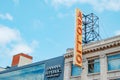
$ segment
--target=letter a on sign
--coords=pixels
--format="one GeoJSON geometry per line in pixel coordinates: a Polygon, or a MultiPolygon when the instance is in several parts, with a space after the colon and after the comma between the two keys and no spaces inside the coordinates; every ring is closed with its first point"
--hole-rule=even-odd
{"type": "Polygon", "coordinates": [[[76,9],[76,23],[75,36],[75,42],[74,53],[74,57],[73,64],[75,64],[77,66],[81,67],[82,65],[82,12],[78,9],[76,9]]]}

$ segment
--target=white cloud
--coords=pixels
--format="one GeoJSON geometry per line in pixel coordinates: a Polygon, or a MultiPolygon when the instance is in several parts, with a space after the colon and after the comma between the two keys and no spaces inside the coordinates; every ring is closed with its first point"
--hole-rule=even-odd
{"type": "MultiPolygon", "coordinates": [[[[56,9],[56,7],[65,6],[70,7],[74,5],[75,4],[88,4],[92,6],[93,6],[94,9],[98,11],[110,10],[111,11],[119,11],[120,9],[120,0],[51,0],[52,7],[53,5],[56,9]]],[[[46,1],[47,3],[49,2],[47,1],[46,1]]]]}
{"type": "Polygon", "coordinates": [[[20,43],[16,45],[14,45],[12,50],[10,51],[10,55],[13,55],[18,53],[22,53],[29,54],[33,53],[35,49],[38,45],[39,44],[38,41],[34,40],[31,42],[32,43],[28,45],[24,43],[20,43]]]}
{"type": "Polygon", "coordinates": [[[120,35],[120,30],[118,31],[117,32],[116,30],[115,35],[120,35]]]}
{"type": "Polygon", "coordinates": [[[10,55],[12,55],[20,53],[30,54],[34,51],[31,49],[32,48],[25,44],[16,44],[18,45],[14,45],[12,50],[10,51],[10,55]]]}
{"type": "Polygon", "coordinates": [[[19,41],[20,39],[20,32],[18,30],[9,28],[5,26],[1,25],[0,26],[0,44],[4,44],[4,45],[13,41],[19,41]]]}
{"type": "Polygon", "coordinates": [[[56,7],[58,7],[60,5],[64,5],[69,7],[78,2],[78,0],[50,0],[52,1],[52,5],[56,7]]]}
{"type": "Polygon", "coordinates": [[[95,10],[100,11],[108,10],[111,11],[119,11],[120,9],[120,0],[94,0],[90,2],[89,0],[86,2],[93,6],[95,10]]]}
{"type": "Polygon", "coordinates": [[[8,55],[12,55],[17,54],[23,52],[21,53],[25,53],[29,54],[33,53],[35,49],[38,45],[39,43],[35,40],[34,40],[29,44],[27,44],[23,38],[21,36],[19,31],[15,29],[10,28],[6,26],[0,25],[0,50],[1,48],[0,53],[1,53],[5,55],[7,54],[8,55]]]}
{"type": "Polygon", "coordinates": [[[4,14],[0,14],[0,18],[3,19],[9,20],[12,21],[13,19],[13,17],[8,13],[4,14]]]}

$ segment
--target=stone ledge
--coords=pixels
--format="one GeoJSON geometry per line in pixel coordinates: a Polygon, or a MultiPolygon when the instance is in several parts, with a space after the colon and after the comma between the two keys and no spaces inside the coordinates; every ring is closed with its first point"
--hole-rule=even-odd
{"type": "MultiPolygon", "coordinates": [[[[120,35],[118,36],[114,36],[116,37],[109,38],[105,40],[93,42],[85,45],[83,45],[83,54],[87,54],[93,52],[100,51],[111,48],[115,47],[120,46],[120,35]]],[[[68,48],[66,51],[66,55],[65,53],[64,57],[67,58],[73,57],[74,54],[72,53],[74,53],[74,49],[72,48],[68,48]]]]}

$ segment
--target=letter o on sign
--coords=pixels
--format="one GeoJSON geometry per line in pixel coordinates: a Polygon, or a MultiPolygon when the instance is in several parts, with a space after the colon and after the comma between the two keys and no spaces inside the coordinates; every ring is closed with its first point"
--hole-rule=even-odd
{"type": "Polygon", "coordinates": [[[77,29],[77,32],[80,36],[82,34],[82,30],[79,26],[77,29]]]}
{"type": "Polygon", "coordinates": [[[76,58],[77,63],[81,64],[82,62],[82,58],[80,54],[78,54],[77,53],[76,58]]]}

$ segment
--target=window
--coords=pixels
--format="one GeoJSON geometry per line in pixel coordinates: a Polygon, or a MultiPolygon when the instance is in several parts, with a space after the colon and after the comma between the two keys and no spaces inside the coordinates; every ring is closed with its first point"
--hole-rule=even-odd
{"type": "Polygon", "coordinates": [[[22,68],[18,70],[12,71],[2,74],[0,74],[0,80],[44,80],[44,74],[45,68],[45,64],[41,64],[39,65],[31,66],[26,68],[22,68]]]}
{"type": "Polygon", "coordinates": [[[71,76],[77,76],[81,75],[82,70],[83,69],[72,64],[71,76]]]}
{"type": "Polygon", "coordinates": [[[120,78],[116,79],[109,79],[112,80],[120,80],[120,78]]]}
{"type": "Polygon", "coordinates": [[[100,63],[99,59],[90,59],[92,60],[88,60],[88,73],[93,73],[100,72],[100,63]]]}
{"type": "Polygon", "coordinates": [[[111,70],[116,70],[120,69],[120,54],[115,54],[117,55],[111,55],[107,57],[108,61],[108,68],[109,72],[111,70]]]}

